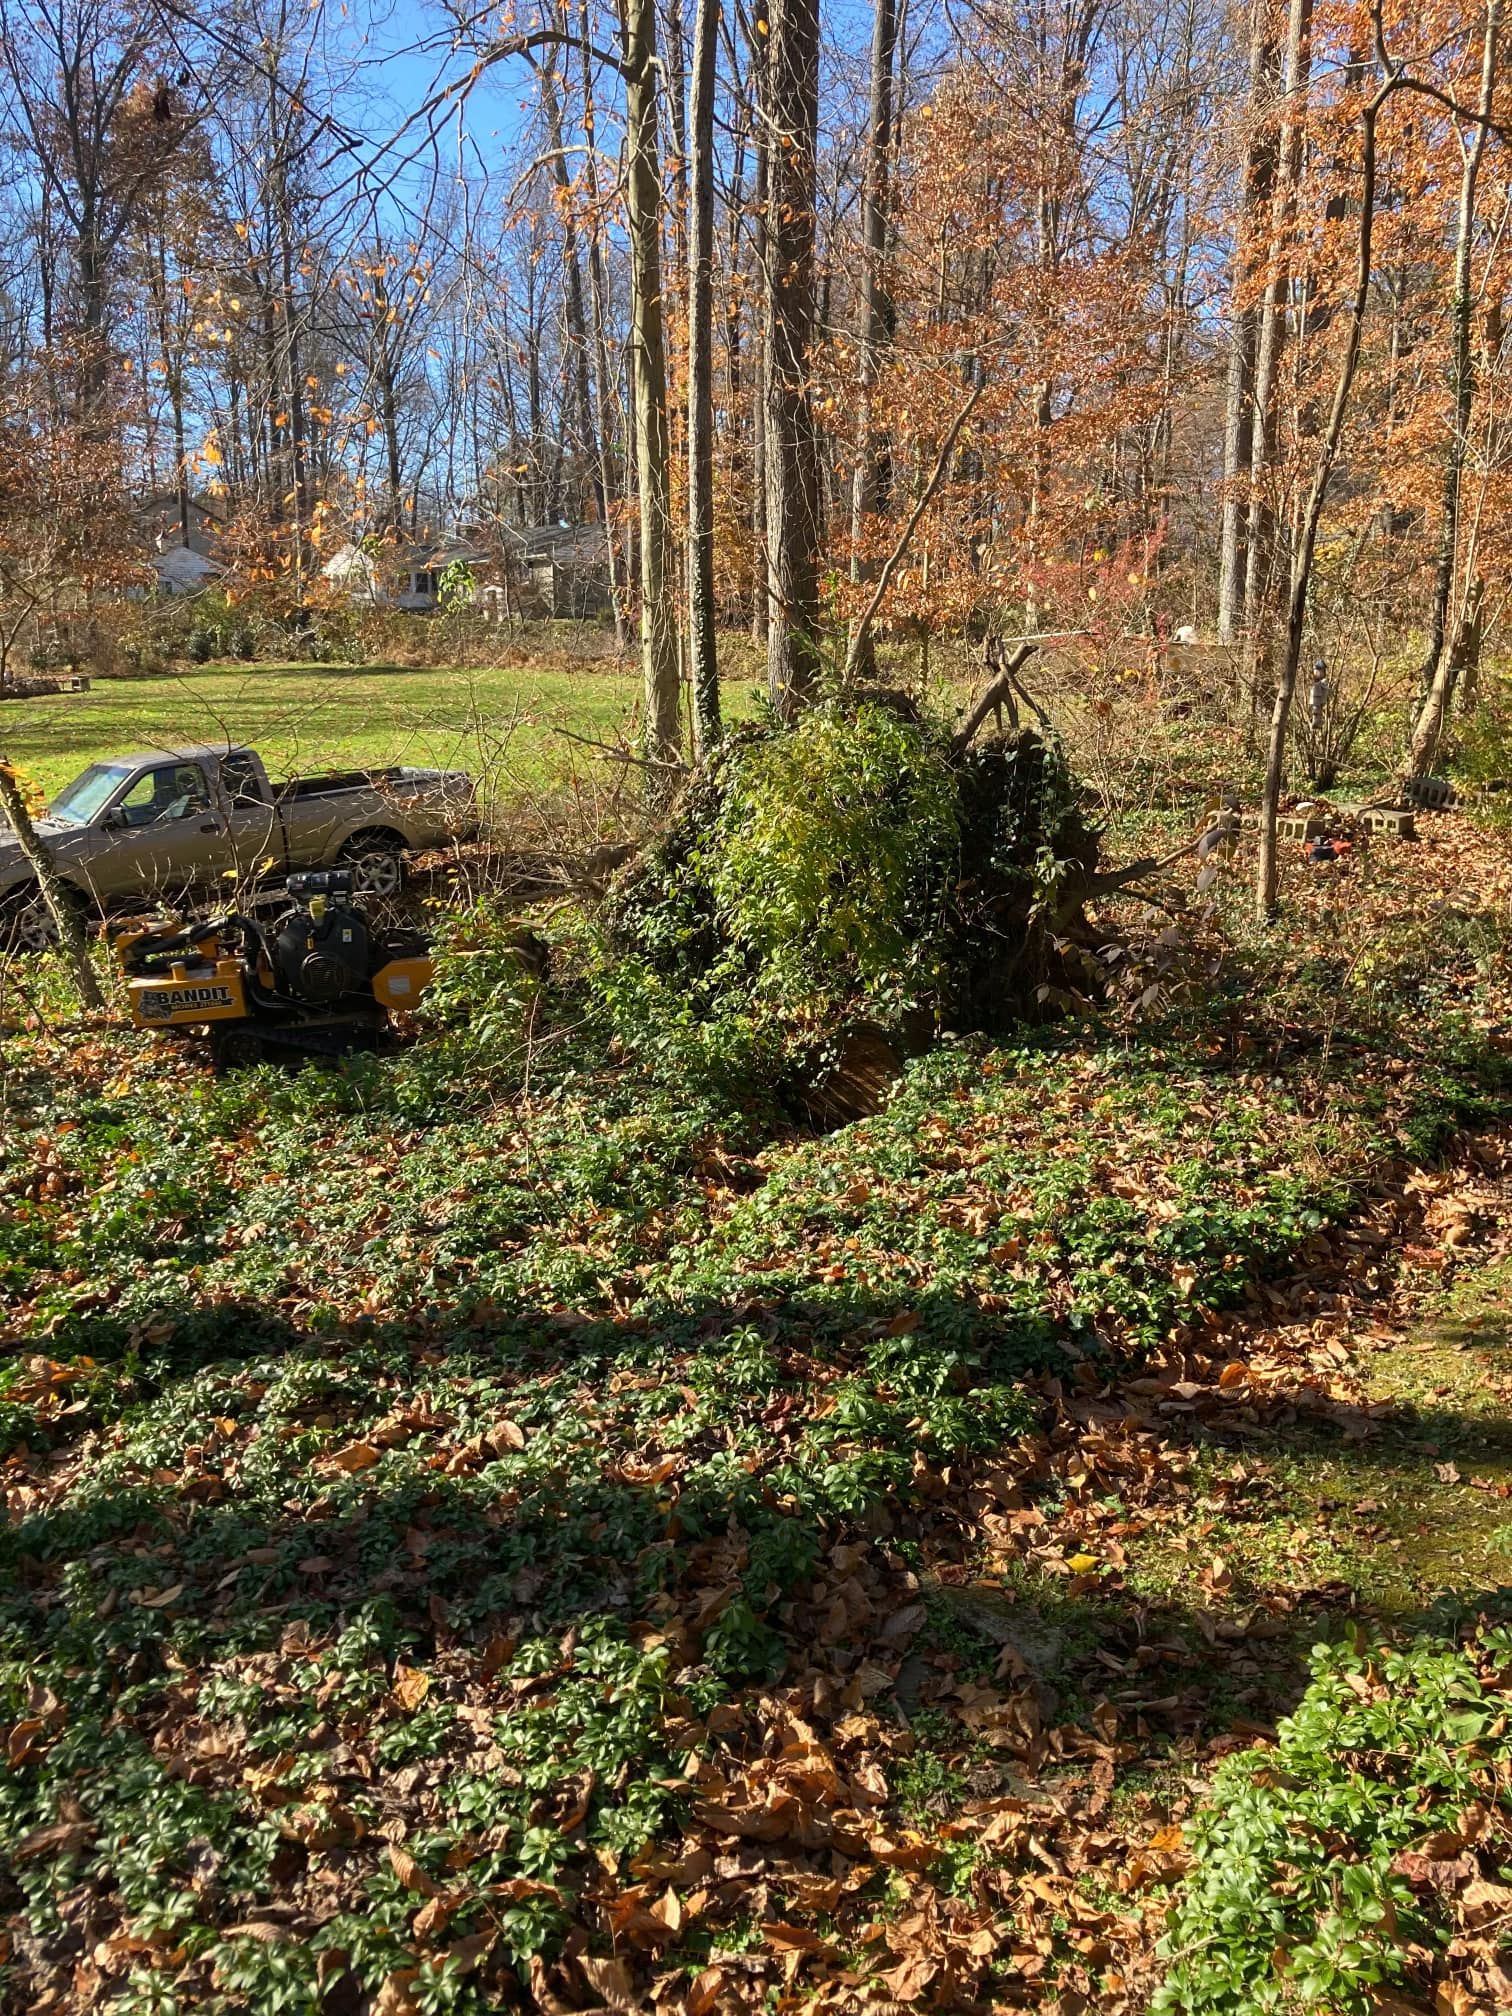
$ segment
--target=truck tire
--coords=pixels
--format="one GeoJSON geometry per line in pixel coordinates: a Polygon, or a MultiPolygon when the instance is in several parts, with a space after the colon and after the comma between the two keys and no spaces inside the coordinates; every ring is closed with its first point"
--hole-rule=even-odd
{"type": "MultiPolygon", "coordinates": [[[[0,909],[0,950],[30,956],[51,950],[59,942],[56,922],[38,887],[15,893],[0,909]]],[[[65,887],[65,894],[81,917],[86,914],[84,903],[77,893],[65,887]]]]}
{"type": "Polygon", "coordinates": [[[338,855],[338,862],[352,870],[354,895],[383,900],[397,897],[402,891],[404,882],[403,839],[398,834],[382,829],[368,829],[354,835],[344,843],[338,855]]]}

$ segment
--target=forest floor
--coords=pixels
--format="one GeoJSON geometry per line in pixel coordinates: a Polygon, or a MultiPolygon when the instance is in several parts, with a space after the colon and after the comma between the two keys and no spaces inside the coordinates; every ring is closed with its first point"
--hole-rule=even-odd
{"type": "MultiPolygon", "coordinates": [[[[818,1137],[777,1112],[691,1037],[585,1008],[569,933],[525,1059],[485,1029],[433,1029],[403,1053],[327,1070],[212,1079],[192,1055],[103,1028],[18,1025],[7,1040],[0,1131],[3,1476],[10,1520],[0,1540],[0,1904],[5,2008],[358,2012],[994,2008],[1116,2015],[1145,2006],[1193,1849],[1184,1830],[1224,1758],[1270,1739],[1305,1687],[1314,1642],[1417,1627],[1446,1596],[1475,1607],[1509,1578],[1508,1284],[1512,1282],[1511,845],[1456,814],[1426,817],[1423,842],[1288,875],[1285,930],[1263,942],[1247,929],[1242,856],[1209,928],[1228,937],[1220,974],[1141,1025],[1103,1019],[1005,1043],[950,1041],[915,1063],[880,1116],[818,1137]]],[[[1505,1842],[1403,1857],[1382,1963],[1347,2007],[1489,2013],[1512,1995],[1505,1842]]]]}

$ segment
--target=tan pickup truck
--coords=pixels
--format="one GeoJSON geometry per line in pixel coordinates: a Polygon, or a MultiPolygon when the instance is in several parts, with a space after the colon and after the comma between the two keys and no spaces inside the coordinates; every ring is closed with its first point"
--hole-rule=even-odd
{"type": "MultiPolygon", "coordinates": [[[[274,786],[256,752],[246,746],[201,744],[124,756],[92,764],[60,792],[37,827],[66,888],[87,913],[136,908],[227,888],[229,880],[275,880],[291,869],[351,865],[355,889],[372,898],[396,895],[402,885],[404,852],[471,837],[479,828],[475,791],[468,773],[403,767],[312,776],[274,786]]],[[[24,950],[49,942],[54,927],[29,866],[14,843],[0,845],[0,937],[24,950]]]]}

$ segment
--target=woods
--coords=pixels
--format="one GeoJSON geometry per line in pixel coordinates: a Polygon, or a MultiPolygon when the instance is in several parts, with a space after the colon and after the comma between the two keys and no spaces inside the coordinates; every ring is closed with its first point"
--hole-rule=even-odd
{"type": "Polygon", "coordinates": [[[1285,681],[1287,610],[1327,408],[1351,325],[1352,236],[1361,205],[1360,106],[1399,69],[1378,133],[1380,227],[1360,313],[1358,365],[1319,522],[1328,578],[1304,584],[1311,630],[1378,606],[1421,668],[1419,704],[1401,730],[1403,770],[1431,768],[1470,642],[1496,638],[1504,509],[1499,198],[1498,10],[1410,18],[1318,7],[974,10],[962,19],[878,8],[847,62],[821,62],[813,10],[730,15],[543,9],[532,23],[472,26],[384,140],[385,63],[324,17],[263,10],[223,31],[59,2],[17,12],[10,30],[9,354],[104,403],[127,497],[138,488],[215,501],[231,580],[302,607],[326,593],[320,570],[344,546],[599,521],[611,534],[618,617],[641,612],[646,748],[663,765],[717,719],[714,629],[754,609],[775,703],[789,714],[818,695],[826,654],[872,677],[872,648],[847,648],[886,558],[919,510],[872,620],[882,638],[1100,630],[1115,603],[1125,649],[1191,624],[1242,654],[1259,718],[1285,681]],[[501,93],[526,94],[497,159],[471,135],[501,93]],[[980,394],[922,506],[952,414],[980,394]]]}

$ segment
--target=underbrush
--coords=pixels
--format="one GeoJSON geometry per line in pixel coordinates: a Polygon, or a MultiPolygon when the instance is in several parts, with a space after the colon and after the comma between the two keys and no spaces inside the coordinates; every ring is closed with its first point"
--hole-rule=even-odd
{"type": "Polygon", "coordinates": [[[1457,781],[1470,787],[1481,799],[1481,815],[1504,827],[1512,817],[1512,794],[1507,789],[1512,780],[1512,680],[1505,671],[1487,674],[1480,699],[1471,714],[1459,716],[1452,725],[1446,755],[1449,768],[1457,781]]]}
{"type": "Polygon", "coordinates": [[[864,700],[852,709],[817,709],[789,733],[756,724],[727,739],[717,761],[689,792],[662,837],[629,869],[607,907],[607,931],[615,959],[634,962],[707,1013],[759,1012],[792,1033],[873,1021],[917,1043],[944,1026],[1003,1029],[1064,998],[1068,977],[1086,974],[1079,893],[1097,861],[1097,839],[1081,816],[1076,788],[1059,747],[1028,732],[958,750],[938,723],[864,700]]]}
{"type": "MultiPolygon", "coordinates": [[[[1055,1395],[1085,1399],[1156,1353],[1199,1352],[1222,1310],[1256,1300],[1401,1159],[1507,1111],[1494,955],[1425,915],[1412,980],[1371,981],[1331,926],[1261,981],[1236,960],[1218,990],[1171,1013],[943,1041],[910,1064],[884,1112],[826,1136],[800,1124],[788,1091],[816,981],[837,966],[872,1006],[913,992],[914,919],[936,945],[927,889],[962,827],[930,799],[919,852],[871,856],[868,915],[850,915],[761,801],[733,793],[693,906],[641,904],[634,957],[564,910],[523,926],[484,905],[440,919],[439,979],[408,1047],[323,1068],[210,1077],[195,1056],[113,1032],[52,1033],[38,1017],[8,1038],[0,1162],[0,1289],[8,1316],[0,1420],[12,1519],[0,1543],[0,1668],[12,1768],[0,1797],[11,1994],[25,2001],[93,1966],[122,2010],[359,2008],[474,2011],[543,1992],[546,1966],[627,1967],[626,1951],[661,1954],[682,1995],[716,1941],[740,1945],[745,1895],[698,1836],[726,1788],[777,1754],[823,1779],[811,1734],[766,1741],[802,1681],[856,1730],[903,1685],[865,1650],[863,1576],[893,1592],[975,1493],[1043,1529],[1066,1500],[1044,1438],[1055,1395]],[[729,984],[687,985],[688,943],[712,929],[729,984]],[[841,933],[816,976],[810,933],[841,933]],[[812,1673],[820,1640],[842,1681],[812,1673]]],[[[934,1870],[953,1910],[983,1896],[991,1857],[917,1831],[962,1781],[912,1744],[893,1784],[866,1765],[863,1835],[889,1870],[934,1870]]],[[[874,782],[848,843],[867,854],[895,796],[896,725],[877,726],[874,782]]],[[[785,1928],[801,1909],[775,1886],[751,1923],[785,1928]]],[[[776,1840],[757,1806],[725,1830],[736,1842],[776,1840]]],[[[1024,887],[1054,886],[1055,849],[1032,853],[1024,887]]],[[[1381,958],[1403,933],[1393,913],[1371,927],[1381,958]]]]}
{"type": "Polygon", "coordinates": [[[1199,1817],[1187,1831],[1193,1863],[1162,1947],[1170,1970],[1152,2006],[1157,2016],[1250,2016],[1296,2009],[1356,2012],[1424,2005],[1390,2000],[1392,1990],[1431,1996],[1436,1968],[1452,1942],[1459,1969],[1501,2005],[1512,1979],[1512,1833],[1505,1789],[1512,1756],[1507,1700],[1512,1681],[1512,1628],[1480,1619],[1456,1635],[1425,1634],[1402,1645],[1371,1641],[1318,1646],[1313,1655],[1311,1684],[1271,1747],[1238,1753],[1221,1764],[1199,1817]]]}
{"type": "MultiPolygon", "coordinates": [[[[907,1545],[936,1485],[1037,1431],[1036,1375],[1148,1345],[1237,1297],[1342,1210],[1388,1146],[1384,1133],[1217,1061],[1050,1041],[1012,1050],[962,1043],[917,1064],[888,1113],[826,1140],[794,1141],[735,1064],[698,1079],[684,1051],[633,1055],[625,1006],[540,1048],[529,1100],[486,1095],[494,1038],[454,1022],[468,988],[454,975],[437,1000],[441,1029],[401,1056],[289,1077],[266,1071],[221,1081],[112,1037],[60,1062],[43,1037],[14,1046],[4,1243],[15,1355],[2,1397],[19,1513],[5,1541],[0,1641],[15,1760],[0,1821],[31,1980],[69,1952],[80,1922],[114,1928],[134,2003],[215,1992],[271,2016],[340,1977],[372,1996],[400,1975],[415,2006],[479,2007],[582,1920],[602,1857],[631,1861],[686,1823],[676,1729],[717,1717],[803,1660],[792,1601],[847,1533],[907,1545]],[[328,1884],[339,1908],[291,1941],[254,1932],[309,1884],[328,1884]],[[445,1956],[487,1927],[493,1971],[450,1978],[445,1956]],[[447,1053],[460,1098],[448,1111],[436,1058],[447,1053]]],[[[462,957],[485,997],[508,994],[517,972],[498,942],[462,957]]]]}
{"type": "Polygon", "coordinates": [[[1014,1051],[964,1043],[918,1063],[886,1115],[806,1143],[582,1037],[556,1049],[528,1104],[416,1105],[430,1044],[349,1070],[214,1081],[104,1042],[83,1070],[32,1076],[23,1096],[31,1124],[7,1144],[6,1278],[16,1352],[2,1396],[16,1511],[0,1560],[0,1664],[13,1764],[0,1805],[0,1844],[16,1872],[17,1982],[44,1978],[88,1926],[117,1940],[127,2009],[220,1995],[263,2016],[401,1980],[415,2008],[483,2009],[587,1919],[606,1858],[628,1871],[687,1828],[686,1746],[805,1659],[793,1600],[847,1534],[906,1549],[941,1486],[1038,1431],[1038,1373],[1061,1377],[1200,1326],[1342,1212],[1391,1148],[1389,1115],[1362,1120],[1218,1061],[1047,1042],[1014,1051]],[[494,1957],[479,1974],[447,1960],[473,1937],[494,1957]],[[338,1907],[308,1922],[296,1901],[314,1885],[338,1907]]]}

